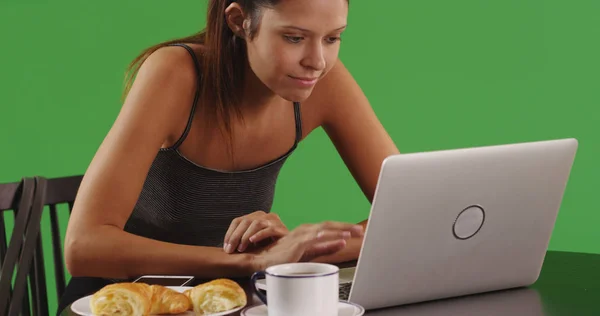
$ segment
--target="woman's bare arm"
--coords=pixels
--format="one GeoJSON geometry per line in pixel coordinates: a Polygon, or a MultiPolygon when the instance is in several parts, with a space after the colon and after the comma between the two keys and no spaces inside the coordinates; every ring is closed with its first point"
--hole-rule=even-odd
{"type": "Polygon", "coordinates": [[[157,51],[144,63],[126,100],[115,122],[94,157],[82,181],[67,229],[65,248],[65,257],[68,270],[74,276],[91,276],[117,278],[128,278],[144,274],[186,274],[209,277],[228,275],[232,276],[249,274],[253,269],[253,254],[227,254],[220,248],[188,246],[162,242],[134,235],[123,230],[139,196],[151,164],[162,145],[179,137],[183,131],[190,111],[197,80],[191,57],[182,47],[167,47],[157,51]]]}

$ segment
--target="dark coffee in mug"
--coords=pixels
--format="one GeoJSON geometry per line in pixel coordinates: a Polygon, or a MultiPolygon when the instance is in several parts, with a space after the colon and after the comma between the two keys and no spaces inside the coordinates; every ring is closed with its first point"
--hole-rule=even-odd
{"type": "Polygon", "coordinates": [[[320,273],[317,271],[307,271],[305,272],[295,272],[285,273],[288,275],[312,275],[320,273]]]}

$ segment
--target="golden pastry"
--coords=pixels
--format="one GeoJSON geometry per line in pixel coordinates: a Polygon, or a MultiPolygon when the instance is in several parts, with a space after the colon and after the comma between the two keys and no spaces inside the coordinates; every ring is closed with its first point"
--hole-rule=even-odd
{"type": "Polygon", "coordinates": [[[92,295],[90,302],[90,307],[94,315],[103,316],[113,315],[118,316],[146,316],[152,314],[179,314],[191,309],[191,303],[189,299],[186,295],[160,285],[150,285],[143,283],[114,283],[106,286],[92,295]]]}
{"type": "Polygon", "coordinates": [[[157,285],[151,285],[152,293],[152,307],[149,314],[178,314],[183,313],[191,309],[192,305],[190,299],[185,295],[172,289],[163,286],[157,285]]]}
{"type": "Polygon", "coordinates": [[[234,281],[227,279],[217,279],[212,281],[198,285],[185,291],[184,294],[188,296],[192,303],[194,312],[199,315],[211,314],[230,310],[247,305],[247,299],[244,290],[234,281]]]}

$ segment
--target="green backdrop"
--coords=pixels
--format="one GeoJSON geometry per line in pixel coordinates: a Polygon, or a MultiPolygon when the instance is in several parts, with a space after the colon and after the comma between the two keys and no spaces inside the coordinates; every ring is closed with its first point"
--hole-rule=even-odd
{"type": "MultiPolygon", "coordinates": [[[[595,199],[600,181],[600,170],[593,161],[600,151],[599,115],[600,31],[600,1],[592,0],[415,1],[355,0],[351,4],[348,30],[343,40],[341,57],[363,89],[386,128],[404,153],[567,137],[577,137],[581,144],[550,245],[550,249],[600,253],[600,212],[595,199]]],[[[143,48],[157,42],[197,31],[204,26],[206,1],[185,0],[174,2],[139,0],[92,2],[67,0],[58,2],[3,0],[0,4],[1,63],[0,108],[0,182],[18,181],[22,176],[40,175],[56,177],[83,173],[119,111],[123,72],[128,62],[143,48]]],[[[302,144],[283,169],[278,186],[274,208],[289,226],[328,219],[360,221],[368,215],[369,205],[322,130],[317,130],[302,144]]],[[[50,293],[50,310],[56,310],[56,297],[50,293]]],[[[47,215],[42,233],[49,235],[47,215]]],[[[45,254],[51,254],[47,237],[45,254]]],[[[47,271],[49,277],[53,276],[49,263],[47,271]]],[[[63,232],[67,222],[63,217],[63,232]]]]}

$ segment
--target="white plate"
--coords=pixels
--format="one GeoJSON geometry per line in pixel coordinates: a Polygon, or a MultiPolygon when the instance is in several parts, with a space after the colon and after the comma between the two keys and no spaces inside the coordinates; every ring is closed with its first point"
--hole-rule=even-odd
{"type": "MultiPolygon", "coordinates": [[[[83,316],[94,316],[91,311],[89,304],[90,304],[91,295],[83,297],[74,302],[71,306],[71,310],[76,313],[83,316]]],[[[245,307],[243,306],[227,311],[213,314],[203,315],[206,316],[223,316],[231,314],[240,310],[245,307]]],[[[168,286],[166,287],[172,289],[181,293],[188,289],[193,288],[188,286],[168,286]]],[[[184,312],[186,313],[176,314],[179,316],[195,316],[195,314],[191,311],[184,312]]]]}
{"type": "MultiPolygon", "coordinates": [[[[339,301],[338,308],[338,316],[360,316],[364,315],[365,311],[363,307],[356,304],[344,301],[339,301]]],[[[243,316],[268,316],[267,306],[263,304],[250,307],[243,310],[241,314],[243,316]]]]}

